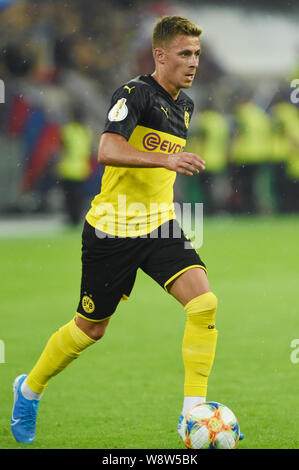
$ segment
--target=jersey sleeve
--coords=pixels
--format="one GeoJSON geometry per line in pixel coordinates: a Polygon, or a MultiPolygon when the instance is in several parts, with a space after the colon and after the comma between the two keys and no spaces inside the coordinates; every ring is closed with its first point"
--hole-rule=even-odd
{"type": "Polygon", "coordinates": [[[119,134],[123,136],[128,140],[141,117],[144,114],[148,100],[147,85],[136,84],[129,82],[128,84],[121,87],[113,94],[109,110],[106,117],[103,133],[108,132],[119,134]]]}

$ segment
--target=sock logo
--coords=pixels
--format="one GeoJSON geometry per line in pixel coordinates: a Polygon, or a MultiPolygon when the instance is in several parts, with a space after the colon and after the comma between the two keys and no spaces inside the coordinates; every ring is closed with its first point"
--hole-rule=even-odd
{"type": "Polygon", "coordinates": [[[91,296],[85,295],[84,295],[82,299],[82,304],[83,310],[87,313],[91,313],[95,310],[95,306],[94,302],[91,298],[91,296]]]}

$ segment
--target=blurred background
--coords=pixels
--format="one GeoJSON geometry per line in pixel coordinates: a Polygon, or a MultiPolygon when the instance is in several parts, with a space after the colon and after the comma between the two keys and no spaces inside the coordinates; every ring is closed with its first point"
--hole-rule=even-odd
{"type": "Polygon", "coordinates": [[[0,0],[0,73],[2,95],[0,106],[0,216],[2,221],[38,216],[73,225],[81,223],[92,198],[99,190],[103,169],[96,161],[99,140],[112,93],[123,83],[137,75],[152,72],[151,33],[156,19],[162,15],[175,14],[187,16],[202,27],[202,53],[198,75],[189,94],[195,102],[195,111],[189,129],[188,149],[201,155],[207,162],[207,170],[197,178],[178,177],[175,186],[175,201],[203,202],[205,215],[299,213],[299,39],[298,30],[299,8],[295,2],[277,1],[268,2],[256,1],[230,1],[222,2],[200,1],[80,0],[18,0],[0,0]]]}
{"type": "MultiPolygon", "coordinates": [[[[188,149],[198,153],[207,161],[206,171],[195,177],[178,176],[175,185],[175,201],[204,202],[204,242],[199,252],[208,267],[210,281],[219,300],[218,327],[219,335],[215,365],[209,381],[209,399],[224,403],[236,413],[245,436],[239,448],[299,449],[299,421],[298,392],[298,293],[299,173],[299,4],[290,0],[203,1],[71,0],[0,0],[0,384],[0,440],[2,448],[17,448],[9,424],[12,404],[11,385],[16,376],[30,370],[53,331],[70,320],[77,308],[81,273],[80,255],[82,222],[93,195],[99,192],[103,169],[97,162],[97,149],[112,92],[137,74],[152,73],[151,32],[157,18],[169,14],[185,15],[202,27],[202,53],[199,70],[192,88],[187,92],[195,102],[195,111],[189,127],[188,149]]],[[[181,342],[185,321],[181,305],[170,296],[162,296],[160,287],[139,270],[131,301],[121,302],[111,321],[113,329],[99,346],[86,352],[88,356],[52,380],[38,422],[39,429],[35,448],[153,449],[183,449],[176,432],[183,391],[183,364],[181,358],[181,342]],[[110,423],[121,423],[107,428],[107,415],[110,423]]]]}

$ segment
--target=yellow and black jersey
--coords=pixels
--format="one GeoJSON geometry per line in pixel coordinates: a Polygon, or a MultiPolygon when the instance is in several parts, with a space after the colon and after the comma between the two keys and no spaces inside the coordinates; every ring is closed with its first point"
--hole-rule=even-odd
{"type": "MultiPolygon", "coordinates": [[[[176,176],[176,172],[163,168],[134,168],[105,166],[100,193],[93,199],[91,207],[86,217],[89,224],[103,232],[122,237],[141,236],[149,233],[168,220],[175,218],[173,206],[173,187],[176,176]]],[[[193,101],[185,93],[181,91],[177,100],[173,99],[165,89],[153,78],[149,74],[135,78],[119,88],[113,95],[103,131],[123,135],[130,144],[139,150],[149,152],[159,152],[167,154],[177,153],[184,150],[189,123],[194,107],[193,101]]]]}

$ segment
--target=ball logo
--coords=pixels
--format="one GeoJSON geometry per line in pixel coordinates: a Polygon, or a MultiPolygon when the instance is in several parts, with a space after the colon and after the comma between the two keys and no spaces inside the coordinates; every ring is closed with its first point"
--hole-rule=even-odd
{"type": "Polygon", "coordinates": [[[82,304],[83,310],[87,313],[92,313],[95,309],[95,305],[93,301],[89,296],[85,295],[82,299],[82,304]]]}

